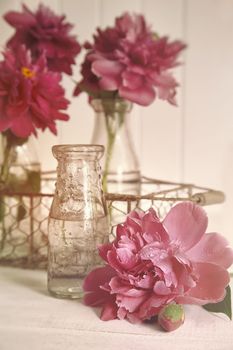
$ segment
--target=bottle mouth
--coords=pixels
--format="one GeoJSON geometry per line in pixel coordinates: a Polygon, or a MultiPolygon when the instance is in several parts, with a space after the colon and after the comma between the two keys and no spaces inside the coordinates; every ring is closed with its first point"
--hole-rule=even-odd
{"type": "Polygon", "coordinates": [[[85,158],[100,159],[104,153],[104,149],[105,149],[103,145],[89,144],[63,144],[61,145],[54,145],[52,148],[52,152],[56,159],[64,158],[81,159],[85,158]]]}

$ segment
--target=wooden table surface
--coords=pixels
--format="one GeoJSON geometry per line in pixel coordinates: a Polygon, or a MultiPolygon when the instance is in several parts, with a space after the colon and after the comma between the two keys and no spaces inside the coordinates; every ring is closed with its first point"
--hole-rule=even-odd
{"type": "Polygon", "coordinates": [[[73,300],[63,300],[54,298],[49,295],[46,288],[46,272],[0,267],[0,350],[80,350],[87,349],[98,350],[102,349],[123,350],[145,350],[149,349],[164,350],[172,349],[176,350],[233,350],[233,323],[226,319],[224,315],[212,314],[197,306],[186,306],[186,322],[180,329],[170,333],[166,333],[160,330],[156,324],[149,324],[133,325],[126,321],[117,320],[105,322],[98,319],[98,311],[83,305],[81,301],[73,300]]]}

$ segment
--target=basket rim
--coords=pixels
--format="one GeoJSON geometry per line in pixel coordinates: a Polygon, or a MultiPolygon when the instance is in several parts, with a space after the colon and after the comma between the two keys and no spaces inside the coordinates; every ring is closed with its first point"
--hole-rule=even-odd
{"type": "MultiPolygon", "coordinates": [[[[175,186],[169,188],[147,193],[143,195],[138,195],[118,193],[104,193],[104,198],[108,201],[139,202],[140,200],[163,201],[177,202],[182,201],[191,201],[201,205],[219,204],[225,202],[225,195],[223,191],[217,190],[211,188],[199,186],[191,183],[182,183],[158,179],[155,179],[142,175],[139,182],[143,185],[153,185],[175,186]],[[176,196],[168,195],[175,191],[180,191],[185,189],[189,195],[188,197],[176,196]]],[[[28,197],[32,199],[35,197],[53,197],[54,193],[39,192],[37,193],[19,192],[15,192],[7,190],[0,190],[0,196],[28,197]]],[[[46,172],[42,172],[42,181],[54,181],[57,179],[51,176],[57,173],[54,171],[48,171],[46,172]]]]}

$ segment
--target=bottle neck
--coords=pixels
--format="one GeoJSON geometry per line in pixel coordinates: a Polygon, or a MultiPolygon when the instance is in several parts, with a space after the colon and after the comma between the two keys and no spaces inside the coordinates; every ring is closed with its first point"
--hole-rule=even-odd
{"type": "Polygon", "coordinates": [[[59,160],[57,168],[57,180],[56,187],[60,194],[61,193],[66,192],[70,194],[74,194],[77,193],[82,197],[87,194],[83,194],[93,185],[91,184],[96,183],[100,189],[101,184],[100,179],[100,166],[98,160],[90,160],[80,159],[78,160],[59,160]],[[84,193],[80,194],[80,191],[84,193]]]}
{"type": "Polygon", "coordinates": [[[127,101],[119,99],[100,99],[98,100],[93,100],[92,105],[94,109],[96,117],[95,120],[95,124],[92,139],[92,143],[101,143],[106,145],[105,139],[111,139],[121,132],[121,135],[125,134],[126,138],[128,133],[129,135],[130,133],[129,123],[130,119],[130,113],[132,108],[132,104],[127,101]]]}
{"type": "Polygon", "coordinates": [[[95,160],[88,161],[84,159],[80,160],[58,161],[56,189],[53,202],[50,213],[50,216],[54,218],[60,218],[66,220],[75,220],[81,217],[91,218],[93,214],[92,212],[92,208],[103,201],[102,194],[102,188],[99,162],[95,160]]]}

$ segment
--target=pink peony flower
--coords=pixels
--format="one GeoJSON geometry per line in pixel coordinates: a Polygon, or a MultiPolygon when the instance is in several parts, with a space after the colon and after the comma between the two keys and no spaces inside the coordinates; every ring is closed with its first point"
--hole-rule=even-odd
{"type": "Polygon", "coordinates": [[[147,212],[133,211],[126,219],[125,223],[118,225],[116,239],[111,243],[103,245],[99,248],[100,256],[106,261],[107,265],[92,271],[86,278],[83,286],[86,293],[83,301],[89,306],[102,306],[101,320],[108,320],[117,318],[122,319],[126,318],[133,323],[149,319],[153,316],[159,314],[163,307],[173,302],[184,304],[195,304],[202,305],[221,301],[225,296],[225,289],[229,282],[229,275],[226,269],[233,263],[233,250],[229,248],[226,239],[216,233],[205,234],[207,226],[207,216],[202,208],[190,202],[183,202],[173,207],[161,223],[155,211],[151,209],[147,212]]]}
{"type": "Polygon", "coordinates": [[[107,91],[117,92],[119,96],[126,99],[141,105],[148,105],[153,102],[156,97],[166,100],[172,104],[176,104],[175,99],[177,83],[171,74],[169,70],[177,65],[177,58],[179,54],[186,46],[180,41],[169,42],[167,37],[158,38],[146,24],[144,17],[140,15],[131,16],[127,13],[116,19],[114,27],[103,30],[98,29],[97,33],[94,37],[94,45],[88,43],[86,47],[88,50],[81,73],[83,77],[73,95],[77,95],[81,90],[85,90],[89,93],[95,95],[102,92],[107,91]]]}
{"type": "Polygon", "coordinates": [[[25,46],[20,46],[17,51],[7,50],[4,54],[4,59],[0,64],[0,132],[9,130],[15,135],[19,137],[25,138],[32,134],[36,134],[36,128],[43,129],[48,128],[56,135],[56,129],[55,120],[69,120],[68,115],[60,111],[66,109],[69,101],[64,98],[64,90],[59,84],[61,77],[60,73],[49,72],[47,69],[45,56],[41,55],[37,62],[33,63],[31,61],[30,53],[26,51],[25,46]]]}
{"type": "Polygon", "coordinates": [[[65,22],[65,16],[57,16],[47,7],[40,5],[35,13],[31,12],[24,4],[22,13],[13,11],[6,13],[4,17],[9,24],[16,29],[16,31],[12,38],[8,41],[7,46],[13,50],[17,49],[19,45],[24,44],[26,48],[31,50],[33,60],[38,59],[42,52],[45,52],[49,69],[58,72],[64,72],[68,74],[72,74],[71,65],[75,63],[75,57],[80,52],[81,48],[75,36],[70,35],[70,30],[74,27],[70,24],[65,22]]]}

